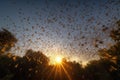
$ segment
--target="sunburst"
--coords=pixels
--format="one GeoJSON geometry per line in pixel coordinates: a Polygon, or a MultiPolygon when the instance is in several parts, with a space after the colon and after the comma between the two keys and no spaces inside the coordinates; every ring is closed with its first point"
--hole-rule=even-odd
{"type": "Polygon", "coordinates": [[[62,64],[62,57],[61,56],[57,56],[55,59],[55,64],[58,65],[62,64]]]}
{"type": "Polygon", "coordinates": [[[52,56],[50,59],[50,65],[61,65],[62,63],[63,57],[58,55],[56,56],[52,56]]]}
{"type": "Polygon", "coordinates": [[[65,77],[66,76],[68,80],[72,80],[71,77],[68,72],[66,68],[67,67],[68,67],[70,66],[63,62],[65,61],[63,59],[65,58],[62,56],[58,55],[56,56],[52,56],[50,59],[50,65],[54,66],[53,67],[50,72],[48,78],[47,76],[48,80],[54,73],[54,77],[53,75],[54,79],[55,80],[58,76],[62,78],[63,76],[62,77],[63,74],[61,73],[65,73],[65,77]]]}

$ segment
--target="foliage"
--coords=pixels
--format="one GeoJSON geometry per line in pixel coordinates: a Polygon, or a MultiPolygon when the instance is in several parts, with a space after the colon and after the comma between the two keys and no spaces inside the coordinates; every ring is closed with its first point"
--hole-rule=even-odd
{"type": "Polygon", "coordinates": [[[0,53],[5,53],[3,52],[8,51],[12,48],[11,47],[15,46],[14,45],[17,41],[17,39],[13,36],[15,35],[11,34],[12,33],[7,30],[3,28],[2,32],[1,30],[0,33],[0,53]]]}
{"type": "Polygon", "coordinates": [[[113,29],[110,34],[110,36],[115,42],[115,44],[108,49],[103,49],[99,50],[99,55],[100,53],[101,60],[107,60],[107,62],[105,64],[109,62],[111,64],[107,66],[111,67],[106,69],[110,70],[109,71],[111,75],[112,76],[113,76],[113,79],[116,80],[120,79],[120,19],[118,22],[117,20],[117,24],[116,22],[117,25],[116,29],[113,29]],[[114,76],[112,75],[114,74],[114,76]]]}

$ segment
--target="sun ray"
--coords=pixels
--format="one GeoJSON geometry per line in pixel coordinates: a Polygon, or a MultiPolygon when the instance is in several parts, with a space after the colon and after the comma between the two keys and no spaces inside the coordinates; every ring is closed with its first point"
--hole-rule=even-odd
{"type": "Polygon", "coordinates": [[[69,80],[72,80],[66,69],[65,69],[63,65],[61,65],[63,70],[65,71],[65,73],[69,80]]]}
{"type": "Polygon", "coordinates": [[[47,78],[48,80],[52,74],[53,74],[55,70],[55,66],[54,65],[47,78]]]}
{"type": "Polygon", "coordinates": [[[68,65],[64,63],[63,58],[64,57],[58,56],[53,56],[55,57],[51,59],[51,64],[50,64],[53,68],[51,70],[49,74],[48,79],[51,77],[55,78],[53,79],[56,80],[58,77],[60,79],[61,77],[61,80],[62,80],[62,74],[66,73],[65,74],[66,78],[68,78],[68,80],[72,80],[67,70],[65,69],[67,68],[71,69],[72,68],[68,65]],[[51,76],[52,75],[54,76],[51,76]]]}

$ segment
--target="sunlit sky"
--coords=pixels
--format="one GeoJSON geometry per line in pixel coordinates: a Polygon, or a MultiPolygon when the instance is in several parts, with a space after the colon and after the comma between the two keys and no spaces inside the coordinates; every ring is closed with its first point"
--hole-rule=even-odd
{"type": "Polygon", "coordinates": [[[16,37],[18,40],[15,47],[11,50],[13,53],[18,55],[23,56],[28,49],[32,49],[36,51],[42,51],[46,56],[50,57],[54,55],[61,55],[67,58],[67,59],[79,61],[88,61],[94,59],[98,59],[97,49],[98,50],[102,48],[108,47],[112,44],[112,40],[110,39],[109,34],[110,30],[112,29],[115,22],[120,19],[120,1],[118,0],[1,0],[0,3],[0,28],[5,28],[12,32],[16,37]]]}

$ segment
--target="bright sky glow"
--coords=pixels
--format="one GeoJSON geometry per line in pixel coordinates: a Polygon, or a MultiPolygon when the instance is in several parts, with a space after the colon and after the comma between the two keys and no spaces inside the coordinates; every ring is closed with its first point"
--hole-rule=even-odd
{"type": "Polygon", "coordinates": [[[58,56],[55,58],[56,65],[57,64],[61,64],[62,62],[62,57],[58,56]]]}
{"type": "Polygon", "coordinates": [[[63,57],[59,55],[54,56],[56,55],[54,55],[50,57],[50,65],[57,65],[62,64],[62,61],[63,57]]]}

